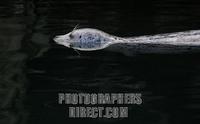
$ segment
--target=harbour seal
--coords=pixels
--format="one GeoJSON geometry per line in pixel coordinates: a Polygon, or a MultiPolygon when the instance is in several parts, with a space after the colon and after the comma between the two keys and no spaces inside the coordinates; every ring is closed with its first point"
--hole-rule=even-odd
{"type": "Polygon", "coordinates": [[[54,41],[58,44],[60,44],[66,46],[66,47],[75,49],[83,51],[87,51],[98,50],[103,49],[116,42],[116,37],[110,35],[102,31],[96,29],[84,28],[85,29],[81,29],[73,30],[73,31],[68,33],[68,34],[56,36],[54,39],[54,41]]]}
{"type": "Polygon", "coordinates": [[[103,49],[116,52],[121,52],[127,55],[139,54],[154,53],[175,53],[192,52],[196,52],[196,51],[200,52],[200,30],[196,30],[181,32],[170,33],[153,35],[142,36],[125,38],[115,36],[104,32],[97,29],[85,28],[81,29],[76,29],[64,35],[60,35],[55,37],[53,40],[58,44],[63,45],[69,48],[72,48],[76,50],[84,51],[88,51],[101,50],[103,49]]]}

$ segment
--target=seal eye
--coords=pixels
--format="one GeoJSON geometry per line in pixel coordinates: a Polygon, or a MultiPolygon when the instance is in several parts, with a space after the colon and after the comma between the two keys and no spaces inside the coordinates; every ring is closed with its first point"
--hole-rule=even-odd
{"type": "Polygon", "coordinates": [[[70,33],[69,36],[71,38],[75,37],[70,33]]]}

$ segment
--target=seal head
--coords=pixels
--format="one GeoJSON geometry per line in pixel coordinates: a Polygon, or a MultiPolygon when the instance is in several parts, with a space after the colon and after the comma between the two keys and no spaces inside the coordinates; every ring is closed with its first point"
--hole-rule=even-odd
{"type": "Polygon", "coordinates": [[[110,35],[106,33],[96,29],[84,28],[86,29],[77,29],[64,35],[60,35],[55,37],[54,40],[57,44],[63,45],[69,48],[71,48],[84,51],[98,50],[106,48],[108,46],[113,43],[112,41],[114,40],[110,35]]]}

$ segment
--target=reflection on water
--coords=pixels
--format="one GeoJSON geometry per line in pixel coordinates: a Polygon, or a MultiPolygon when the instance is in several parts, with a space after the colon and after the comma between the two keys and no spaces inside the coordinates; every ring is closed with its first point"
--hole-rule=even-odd
{"type": "Polygon", "coordinates": [[[74,51],[58,45],[51,40],[53,36],[71,31],[75,25],[79,24],[82,27],[91,27],[100,29],[112,34],[122,36],[130,36],[187,30],[194,29],[199,29],[199,11],[200,3],[181,0],[165,0],[161,2],[157,0],[144,4],[136,0],[128,3],[111,0],[103,2],[98,0],[92,1],[77,0],[73,1],[32,0],[33,1],[13,0],[13,2],[6,2],[0,6],[0,28],[2,29],[0,35],[0,69],[0,106],[2,111],[0,113],[0,123],[29,123],[33,124],[52,123],[67,123],[71,122],[76,123],[84,122],[89,123],[133,123],[140,124],[144,123],[153,124],[174,124],[198,120],[200,116],[199,110],[200,92],[200,75],[199,54],[175,55],[144,55],[132,57],[126,57],[120,54],[100,51],[90,52],[81,52],[81,57],[74,51]],[[129,119],[122,119],[112,120],[102,119],[92,120],[88,119],[82,120],[81,119],[73,120],[68,119],[66,110],[57,104],[57,92],[141,92],[144,103],[140,106],[130,106],[129,119]]]}

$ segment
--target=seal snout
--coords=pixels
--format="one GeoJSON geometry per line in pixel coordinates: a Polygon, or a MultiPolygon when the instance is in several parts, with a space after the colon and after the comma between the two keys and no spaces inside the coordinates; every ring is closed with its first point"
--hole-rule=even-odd
{"type": "Polygon", "coordinates": [[[52,39],[56,42],[61,41],[61,37],[60,36],[56,36],[52,39]]]}
{"type": "Polygon", "coordinates": [[[60,36],[55,36],[53,39],[57,44],[64,45],[64,46],[69,47],[69,43],[67,42],[68,40],[65,35],[58,35],[60,36]]]}
{"type": "Polygon", "coordinates": [[[61,44],[65,41],[65,39],[63,35],[58,35],[60,36],[55,36],[53,39],[56,43],[61,44]]]}

